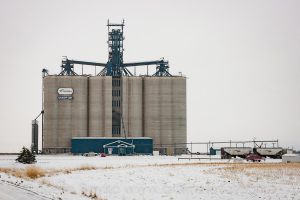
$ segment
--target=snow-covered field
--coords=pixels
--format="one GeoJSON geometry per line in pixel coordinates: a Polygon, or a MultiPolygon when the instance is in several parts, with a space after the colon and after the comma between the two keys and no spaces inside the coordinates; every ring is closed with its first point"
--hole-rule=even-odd
{"type": "Polygon", "coordinates": [[[37,156],[37,163],[31,166],[15,163],[16,156],[10,156],[0,155],[0,199],[105,199],[226,199],[300,199],[300,164],[282,164],[280,160],[267,159],[265,163],[249,163],[239,160],[200,160],[178,160],[178,157],[170,156],[135,156],[119,157],[115,156],[105,157],[89,157],[65,155],[54,156],[44,155],[37,156]],[[27,170],[33,166],[39,167],[41,177],[33,179],[29,178],[25,175],[27,170]]]}

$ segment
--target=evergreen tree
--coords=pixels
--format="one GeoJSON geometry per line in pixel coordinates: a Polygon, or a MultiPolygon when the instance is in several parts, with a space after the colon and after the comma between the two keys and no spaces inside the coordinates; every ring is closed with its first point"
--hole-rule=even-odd
{"type": "Polygon", "coordinates": [[[24,164],[30,164],[36,162],[36,159],[34,154],[28,149],[24,147],[23,146],[22,150],[18,156],[19,157],[15,160],[17,161],[24,164]]]}

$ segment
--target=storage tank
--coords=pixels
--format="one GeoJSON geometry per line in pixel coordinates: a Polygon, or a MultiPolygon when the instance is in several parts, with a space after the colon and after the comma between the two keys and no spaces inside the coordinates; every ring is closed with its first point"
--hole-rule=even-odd
{"type": "Polygon", "coordinates": [[[31,151],[37,153],[38,153],[38,131],[39,129],[38,122],[36,119],[32,121],[32,136],[31,151]]]}
{"type": "Polygon", "coordinates": [[[112,137],[112,76],[96,76],[89,78],[89,109],[89,135],[87,136],[94,137],[112,137]]]}
{"type": "MultiPolygon", "coordinates": [[[[174,143],[173,126],[174,125],[173,118],[173,99],[172,82],[173,78],[171,77],[160,77],[159,80],[159,100],[160,114],[161,132],[160,130],[161,138],[161,143],[168,146],[174,143]]],[[[170,150],[170,147],[169,150],[171,152],[174,150],[170,150]]]]}
{"type": "Polygon", "coordinates": [[[144,80],[144,117],[144,134],[148,137],[152,137],[156,148],[160,149],[162,153],[174,154],[175,153],[183,153],[186,148],[186,144],[179,144],[182,143],[186,143],[186,77],[145,77],[144,80]]]}
{"type": "Polygon", "coordinates": [[[178,154],[185,153],[186,148],[186,144],[179,144],[182,143],[186,143],[187,141],[186,117],[186,78],[184,77],[172,77],[172,126],[173,142],[175,146],[175,153],[178,154]]]}
{"type": "Polygon", "coordinates": [[[43,149],[45,153],[60,153],[69,152],[71,147],[71,137],[83,137],[87,136],[88,128],[87,113],[88,91],[88,77],[84,76],[47,76],[43,78],[44,90],[44,128],[43,149]]]}
{"type": "MultiPolygon", "coordinates": [[[[127,136],[130,137],[142,137],[143,135],[143,102],[143,84],[142,77],[122,77],[122,112],[124,127],[126,131],[127,136]]],[[[122,133],[122,137],[124,135],[123,131],[122,133]]]]}
{"type": "Polygon", "coordinates": [[[161,143],[161,122],[160,117],[161,113],[160,98],[160,77],[144,77],[143,82],[143,101],[144,103],[143,107],[144,115],[143,113],[144,135],[145,137],[149,137],[153,139],[154,148],[157,148],[161,143]]]}

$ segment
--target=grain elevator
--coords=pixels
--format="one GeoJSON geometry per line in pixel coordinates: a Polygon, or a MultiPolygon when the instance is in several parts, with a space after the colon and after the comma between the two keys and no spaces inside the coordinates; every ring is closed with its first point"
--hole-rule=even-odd
{"type": "MultiPolygon", "coordinates": [[[[107,63],[100,63],[72,60],[64,58],[62,62],[61,71],[58,75],[51,75],[44,72],[43,81],[43,109],[44,113],[43,140],[43,146],[42,151],[45,153],[65,153],[72,152],[72,138],[76,143],[76,149],[80,148],[80,139],[87,141],[94,138],[96,140],[107,139],[111,142],[114,139],[127,144],[129,140],[140,139],[136,144],[142,145],[142,138],[153,140],[153,149],[158,150],[164,154],[168,152],[171,154],[182,153],[186,150],[186,80],[185,76],[174,76],[169,73],[169,63],[163,59],[145,62],[127,63],[123,62],[123,44],[124,38],[123,34],[124,22],[118,24],[108,23],[108,45],[109,53],[107,63]],[[80,74],[75,73],[74,65],[87,65],[100,67],[101,71],[96,76],[80,74]],[[138,66],[156,66],[156,73],[149,75],[149,74],[134,76],[129,68],[138,66]]],[[[142,149],[141,145],[140,147],[136,149],[142,149]]],[[[103,149],[102,145],[99,149],[103,149]]]]}

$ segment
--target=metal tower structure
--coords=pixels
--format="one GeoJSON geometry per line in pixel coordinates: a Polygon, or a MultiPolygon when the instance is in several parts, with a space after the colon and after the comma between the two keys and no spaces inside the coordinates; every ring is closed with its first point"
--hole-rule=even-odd
{"type": "Polygon", "coordinates": [[[108,28],[108,48],[109,52],[108,57],[108,61],[105,68],[98,74],[100,75],[105,76],[116,76],[118,77],[124,75],[132,75],[130,71],[123,67],[123,50],[124,52],[123,43],[124,39],[123,32],[124,25],[124,21],[120,24],[112,24],[108,22],[107,26],[108,28]]]}
{"type": "Polygon", "coordinates": [[[70,60],[65,56],[62,62],[62,70],[59,75],[78,75],[74,70],[74,64],[95,66],[104,67],[97,76],[111,76],[115,77],[128,76],[133,76],[133,75],[128,68],[129,67],[141,66],[156,65],[156,72],[151,76],[173,76],[169,72],[169,63],[163,59],[154,61],[139,62],[129,63],[123,63],[123,50],[124,52],[123,43],[124,39],[123,32],[125,24],[124,25],[124,19],[121,24],[110,23],[109,20],[107,24],[108,30],[108,59],[107,63],[101,63],[81,61],[74,60],[70,60]]]}

